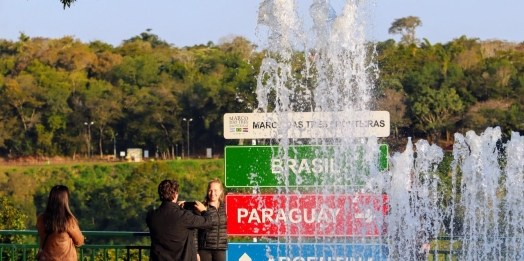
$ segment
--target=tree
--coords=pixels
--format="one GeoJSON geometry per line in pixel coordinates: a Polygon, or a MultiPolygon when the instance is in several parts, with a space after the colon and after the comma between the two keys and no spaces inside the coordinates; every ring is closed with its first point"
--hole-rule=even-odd
{"type": "MultiPolygon", "coordinates": [[[[25,221],[28,217],[10,202],[7,197],[0,197],[0,230],[26,230],[25,221]]],[[[0,235],[0,243],[13,244],[20,244],[24,243],[25,236],[19,235],[0,235]]],[[[17,251],[13,254],[9,249],[4,249],[0,248],[0,256],[5,256],[3,260],[21,260],[21,253],[17,251]]],[[[28,255],[28,250],[22,250],[25,251],[28,255]]]]}
{"type": "MultiPolygon", "coordinates": [[[[101,80],[90,80],[88,87],[83,93],[84,105],[87,110],[88,118],[96,123],[96,127],[99,132],[99,142],[98,142],[100,157],[103,158],[103,145],[104,131],[108,126],[110,124],[118,120],[122,115],[122,107],[119,101],[122,101],[122,93],[108,82],[101,80]]],[[[86,142],[89,142],[90,138],[89,136],[86,142]]]]}
{"type": "Polygon", "coordinates": [[[37,88],[40,88],[42,93],[41,97],[43,104],[42,108],[36,112],[41,116],[41,121],[35,124],[36,140],[35,152],[40,155],[57,155],[59,147],[52,141],[56,140],[55,135],[63,132],[66,128],[67,118],[71,111],[68,102],[71,92],[70,93],[68,73],[43,64],[37,61],[29,63],[24,72],[26,72],[33,76],[37,84],[37,88]]]}
{"type": "Polygon", "coordinates": [[[77,0],[60,0],[63,5],[64,10],[66,7],[66,6],[70,8],[70,5],[77,0]]]}
{"type": "Polygon", "coordinates": [[[5,87],[2,94],[7,105],[8,103],[15,110],[24,129],[26,131],[41,119],[39,111],[44,104],[42,100],[43,90],[37,84],[33,76],[29,74],[24,74],[12,79],[7,79],[5,83],[5,87]]]}
{"type": "Polygon", "coordinates": [[[169,47],[170,45],[165,41],[160,39],[158,35],[150,33],[151,29],[147,29],[146,32],[142,32],[139,36],[135,36],[127,40],[122,41],[125,43],[130,43],[138,41],[146,42],[150,43],[152,48],[163,47],[169,47]]]}
{"type": "Polygon", "coordinates": [[[116,81],[121,80],[127,84],[135,86],[139,88],[151,86],[159,81],[159,67],[158,63],[153,56],[149,55],[142,55],[134,57],[125,57],[122,63],[114,67],[112,73],[116,81]]]}
{"type": "Polygon", "coordinates": [[[521,105],[512,101],[509,99],[492,99],[483,102],[479,102],[470,108],[465,115],[465,126],[472,129],[480,132],[486,128],[492,126],[500,126],[502,131],[509,135],[513,131],[518,131],[524,129],[522,109],[521,105]]]}
{"type": "Polygon", "coordinates": [[[433,143],[437,144],[443,129],[449,125],[449,121],[457,114],[463,110],[464,106],[459,96],[458,96],[454,88],[441,88],[437,90],[427,87],[423,87],[417,95],[411,96],[411,112],[415,117],[417,122],[416,127],[424,132],[429,134],[433,143]]]}
{"type": "MultiPolygon", "coordinates": [[[[7,197],[0,197],[0,230],[24,230],[26,229],[25,225],[25,221],[28,217],[24,214],[9,201],[7,197]]],[[[22,239],[20,235],[0,235],[0,243],[22,243],[22,239]]]]}
{"type": "Polygon", "coordinates": [[[399,132],[399,128],[405,127],[409,126],[410,122],[409,118],[405,116],[407,111],[406,97],[405,93],[392,89],[385,89],[383,96],[380,97],[377,103],[379,104],[379,109],[387,111],[391,114],[390,115],[391,128],[393,128],[394,135],[396,140],[398,140],[399,132]]]}
{"type": "Polygon", "coordinates": [[[401,18],[394,20],[394,21],[389,29],[390,34],[402,34],[401,42],[407,45],[409,45],[417,42],[417,39],[415,37],[415,32],[416,28],[422,25],[421,21],[418,17],[412,16],[401,18]]]}

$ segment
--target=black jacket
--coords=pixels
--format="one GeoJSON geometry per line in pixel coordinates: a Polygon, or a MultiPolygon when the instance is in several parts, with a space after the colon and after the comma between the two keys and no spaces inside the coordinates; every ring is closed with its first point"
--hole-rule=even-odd
{"type": "Polygon", "coordinates": [[[206,229],[198,229],[198,250],[227,250],[228,246],[227,224],[227,220],[225,204],[224,202],[221,202],[218,211],[218,224],[206,229]]]}
{"type": "Polygon", "coordinates": [[[196,247],[194,244],[194,230],[200,228],[207,228],[216,224],[218,219],[216,208],[208,208],[208,211],[204,212],[202,216],[193,214],[192,211],[185,210],[173,202],[164,201],[158,209],[150,210],[147,215],[146,222],[150,232],[151,241],[150,260],[153,261],[197,261],[197,256],[196,247]]]}

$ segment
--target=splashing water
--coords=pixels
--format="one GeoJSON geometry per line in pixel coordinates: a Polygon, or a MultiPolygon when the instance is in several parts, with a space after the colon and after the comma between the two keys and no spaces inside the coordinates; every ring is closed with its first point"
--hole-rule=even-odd
{"type": "MultiPolygon", "coordinates": [[[[277,254],[294,261],[291,244],[333,244],[329,254],[314,254],[320,260],[350,260],[346,248],[335,250],[335,245],[340,244],[351,247],[358,245],[385,246],[387,250],[363,254],[373,260],[426,260],[435,249],[447,251],[449,260],[519,260],[524,258],[524,196],[524,138],[515,132],[507,144],[501,144],[502,135],[499,128],[488,128],[480,136],[471,131],[464,136],[456,133],[452,161],[446,175],[439,175],[438,167],[444,159],[443,149],[422,139],[413,144],[410,139],[403,153],[396,152],[389,159],[389,169],[381,170],[377,164],[380,151],[377,137],[356,137],[354,125],[348,125],[339,137],[333,138],[326,127],[315,129],[315,137],[308,139],[287,135],[297,120],[306,112],[313,112],[312,126],[322,126],[326,119],[320,118],[329,113],[331,121],[342,121],[372,108],[374,77],[377,73],[377,66],[372,62],[374,45],[366,40],[366,32],[370,28],[367,11],[373,3],[347,0],[338,15],[327,0],[313,0],[308,12],[314,25],[308,30],[304,29],[304,18],[300,17],[294,0],[265,0],[260,4],[257,35],[265,41],[262,46],[267,55],[262,63],[257,81],[258,113],[272,115],[279,125],[272,143],[279,144],[272,157],[280,162],[301,162],[297,157],[298,145],[314,145],[314,155],[321,162],[331,162],[331,170],[317,170],[313,175],[316,179],[314,186],[305,187],[299,186],[313,174],[305,173],[309,169],[300,165],[283,164],[277,178],[286,186],[274,188],[276,194],[285,195],[284,208],[287,212],[301,202],[300,197],[314,195],[317,209],[334,208],[330,201],[345,215],[336,226],[325,220],[316,224],[314,235],[306,234],[307,229],[298,227],[287,219],[284,231],[296,230],[295,234],[283,233],[275,238],[266,238],[271,242],[285,245],[284,253],[277,254]],[[378,205],[386,205],[387,214],[378,205]],[[298,170],[298,175],[287,175],[298,170]],[[373,200],[359,200],[366,197],[373,200]]],[[[354,247],[352,253],[365,251],[354,247]]]]}

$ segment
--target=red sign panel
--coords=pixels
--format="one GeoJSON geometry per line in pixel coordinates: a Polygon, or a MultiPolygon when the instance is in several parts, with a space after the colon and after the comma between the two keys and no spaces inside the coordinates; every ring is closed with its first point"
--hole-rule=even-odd
{"type": "Polygon", "coordinates": [[[364,194],[340,195],[314,195],[310,194],[294,195],[270,195],[266,194],[258,195],[234,195],[228,194],[226,198],[226,208],[228,219],[228,234],[242,236],[306,236],[310,237],[317,236],[377,236],[385,233],[385,217],[388,211],[387,200],[387,195],[364,194]]]}

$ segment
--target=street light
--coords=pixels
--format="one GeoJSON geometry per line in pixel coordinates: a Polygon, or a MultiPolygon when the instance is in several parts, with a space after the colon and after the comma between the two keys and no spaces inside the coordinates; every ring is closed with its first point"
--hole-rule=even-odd
{"type": "Polygon", "coordinates": [[[88,132],[88,158],[91,158],[91,133],[90,129],[91,125],[95,124],[94,123],[92,120],[89,124],[89,122],[85,122],[83,123],[87,126],[88,132]]]}
{"type": "Polygon", "coordinates": [[[116,161],[116,136],[118,136],[118,133],[116,133],[113,138],[114,140],[114,156],[113,160],[116,161]]]}
{"type": "Polygon", "coordinates": [[[187,127],[187,155],[189,160],[190,145],[188,144],[190,144],[189,133],[189,123],[194,119],[190,118],[188,121],[186,118],[183,118],[183,121],[186,121],[187,127]]]}

